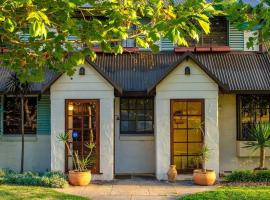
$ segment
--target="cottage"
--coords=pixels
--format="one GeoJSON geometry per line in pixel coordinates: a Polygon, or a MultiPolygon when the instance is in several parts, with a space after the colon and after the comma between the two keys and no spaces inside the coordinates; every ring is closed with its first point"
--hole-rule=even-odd
{"type": "MultiPolygon", "coordinates": [[[[71,134],[70,146],[74,151],[78,151],[81,155],[86,154],[87,150],[84,145],[90,140],[94,140],[96,144],[93,163],[90,168],[94,174],[94,179],[105,180],[113,180],[117,175],[136,174],[150,174],[161,180],[167,179],[166,174],[170,164],[175,164],[180,174],[192,172],[198,165],[195,161],[204,142],[211,148],[211,156],[206,165],[217,173],[225,173],[237,169],[252,168],[256,167],[257,152],[253,153],[246,149],[241,148],[249,137],[249,130],[253,123],[270,120],[270,56],[262,52],[259,46],[249,49],[245,46],[250,33],[238,31],[222,18],[212,30],[211,34],[194,47],[175,47],[167,38],[160,41],[161,52],[155,55],[146,49],[135,48],[133,41],[126,41],[127,52],[117,56],[100,52],[94,62],[86,57],[84,65],[77,66],[76,71],[72,77],[65,74],[57,74],[48,70],[44,82],[33,84],[33,90],[27,97],[25,102],[27,109],[26,123],[25,166],[26,170],[40,171],[53,170],[67,171],[72,168],[72,163],[63,143],[59,142],[57,135],[68,130],[71,134]]],[[[9,69],[1,67],[0,75],[0,168],[10,168],[18,170],[20,166],[20,131],[18,110],[20,106],[13,94],[6,94],[4,86],[10,75],[9,69]]]]}

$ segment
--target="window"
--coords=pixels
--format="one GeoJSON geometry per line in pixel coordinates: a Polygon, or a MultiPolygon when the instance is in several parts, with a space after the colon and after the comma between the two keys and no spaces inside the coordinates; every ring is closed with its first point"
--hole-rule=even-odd
{"type": "Polygon", "coordinates": [[[219,17],[210,18],[210,26],[211,32],[208,34],[206,34],[202,32],[199,36],[199,41],[192,39],[188,39],[188,42],[190,46],[196,46],[200,47],[200,46],[204,47],[217,46],[228,46],[228,22],[226,18],[224,17],[219,16],[219,17]]]}
{"type": "MultiPolygon", "coordinates": [[[[4,134],[21,134],[22,130],[21,129],[21,102],[20,98],[12,97],[6,97],[4,100],[4,134]]],[[[24,101],[24,126],[25,134],[36,134],[37,120],[37,97],[26,97],[24,101]]]]}
{"type": "Polygon", "coordinates": [[[261,122],[269,122],[270,120],[270,114],[269,116],[270,108],[270,95],[239,95],[238,98],[238,130],[237,139],[245,141],[250,139],[249,135],[250,133],[251,127],[255,124],[261,122]]]}
{"type": "Polygon", "coordinates": [[[153,98],[121,98],[120,107],[120,128],[121,134],[151,134],[154,132],[153,129],[154,119],[153,98]]]}
{"type": "Polygon", "coordinates": [[[198,158],[200,154],[203,143],[204,116],[204,100],[198,99],[190,99],[186,100],[182,99],[176,100],[171,100],[171,163],[176,165],[176,169],[181,172],[191,172],[195,169],[201,167],[201,163],[198,158]]]}

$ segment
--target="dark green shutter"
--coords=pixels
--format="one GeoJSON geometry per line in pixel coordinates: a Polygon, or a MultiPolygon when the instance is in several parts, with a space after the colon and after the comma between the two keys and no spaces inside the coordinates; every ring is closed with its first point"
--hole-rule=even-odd
{"type": "Polygon", "coordinates": [[[49,135],[51,131],[51,127],[50,118],[51,118],[50,113],[50,97],[48,96],[42,96],[40,100],[38,101],[37,108],[37,134],[49,135]]]}
{"type": "Polygon", "coordinates": [[[231,24],[229,24],[229,45],[232,50],[238,50],[243,51],[244,49],[244,33],[243,31],[239,31],[236,27],[231,24]]]}
{"type": "Polygon", "coordinates": [[[173,41],[172,43],[169,39],[165,38],[162,38],[160,41],[160,50],[163,51],[170,51],[174,50],[174,46],[173,41]]]}

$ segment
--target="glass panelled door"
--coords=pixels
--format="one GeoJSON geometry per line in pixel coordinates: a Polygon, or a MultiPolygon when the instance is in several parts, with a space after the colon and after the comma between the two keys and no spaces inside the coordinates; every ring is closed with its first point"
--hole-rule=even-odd
{"type": "Polygon", "coordinates": [[[193,169],[201,167],[198,157],[201,151],[203,142],[203,133],[204,123],[203,125],[204,117],[204,101],[199,99],[190,99],[186,100],[171,100],[171,163],[176,165],[177,170],[181,172],[192,172],[193,169]]]}
{"type": "MultiPolygon", "coordinates": [[[[89,164],[89,168],[93,173],[97,173],[99,170],[99,100],[66,100],[66,131],[71,132],[69,141],[70,149],[74,152],[76,151],[80,157],[86,157],[89,153],[90,149],[86,147],[86,145],[95,142],[95,147],[92,152],[91,161],[89,164]]],[[[73,169],[72,156],[66,151],[66,170],[73,169]]]]}

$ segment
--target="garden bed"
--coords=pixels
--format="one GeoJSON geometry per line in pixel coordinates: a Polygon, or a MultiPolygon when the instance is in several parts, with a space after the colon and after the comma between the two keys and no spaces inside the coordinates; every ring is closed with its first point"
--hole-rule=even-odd
{"type": "Polygon", "coordinates": [[[42,173],[26,172],[22,174],[14,172],[15,171],[9,170],[0,170],[0,184],[13,184],[20,185],[37,186],[41,186],[55,188],[63,188],[68,186],[68,183],[66,179],[66,175],[64,173],[60,172],[48,172],[42,173]]]}

